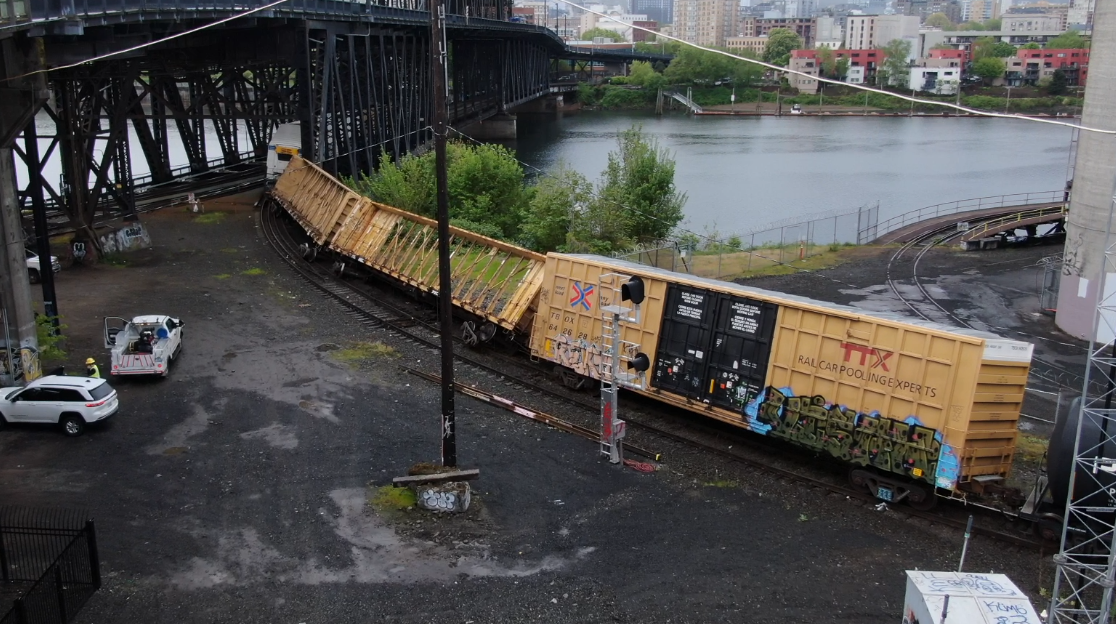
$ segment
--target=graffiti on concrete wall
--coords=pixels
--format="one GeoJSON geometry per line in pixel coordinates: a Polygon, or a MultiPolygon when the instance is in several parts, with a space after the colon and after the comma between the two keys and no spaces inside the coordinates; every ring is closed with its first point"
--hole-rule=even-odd
{"type": "Polygon", "coordinates": [[[104,234],[99,237],[102,249],[106,254],[119,252],[134,251],[152,246],[150,236],[146,229],[140,222],[126,224],[122,227],[104,234]]]}
{"type": "Polygon", "coordinates": [[[823,396],[795,396],[790,388],[779,389],[769,386],[745,408],[744,413],[752,429],[756,432],[784,439],[823,452],[854,465],[871,466],[948,489],[955,487],[959,471],[959,462],[951,446],[945,443],[941,433],[926,426],[915,416],[908,416],[902,420],[885,417],[874,411],[866,413],[827,401],[823,396]]]}

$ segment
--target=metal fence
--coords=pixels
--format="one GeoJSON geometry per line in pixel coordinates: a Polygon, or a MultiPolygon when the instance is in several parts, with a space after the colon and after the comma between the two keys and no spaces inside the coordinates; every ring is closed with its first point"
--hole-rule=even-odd
{"type": "Polygon", "coordinates": [[[9,507],[0,507],[0,614],[0,624],[65,624],[71,621],[89,598],[101,585],[99,562],[93,521],[80,512],[9,507]]]}
{"type": "Polygon", "coordinates": [[[824,253],[837,251],[841,246],[858,243],[858,233],[877,221],[879,209],[877,205],[861,207],[855,211],[834,211],[790,218],[731,235],[716,233],[699,236],[693,235],[669,241],[663,244],[616,255],[625,260],[708,278],[727,279],[776,266],[792,266],[824,253]]]}
{"type": "Polygon", "coordinates": [[[857,240],[861,245],[882,239],[887,235],[909,225],[937,217],[966,212],[1009,207],[1064,202],[1069,199],[1065,190],[1022,193],[966,199],[932,205],[910,211],[878,223],[865,223],[858,232],[857,240]]]}

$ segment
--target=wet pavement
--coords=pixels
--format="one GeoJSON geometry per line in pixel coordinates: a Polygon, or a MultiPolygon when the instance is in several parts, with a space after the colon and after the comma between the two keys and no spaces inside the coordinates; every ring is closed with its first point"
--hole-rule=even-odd
{"type": "MultiPolygon", "coordinates": [[[[298,280],[262,241],[250,206],[229,204],[205,223],[188,213],[163,211],[146,218],[156,248],[128,256],[128,267],[67,268],[58,276],[59,302],[67,330],[70,365],[78,365],[90,354],[105,358],[99,331],[102,316],[165,312],[185,320],[185,350],[166,380],[115,380],[123,408],[109,423],[73,440],[52,429],[13,426],[0,431],[0,498],[4,503],[88,508],[96,521],[105,584],[80,613],[76,622],[677,622],[895,622],[900,620],[905,569],[954,569],[960,549],[961,532],[925,525],[862,503],[779,481],[695,451],[674,451],[655,474],[643,474],[602,463],[594,444],[458,397],[461,466],[481,469],[473,508],[464,517],[438,517],[369,505],[378,488],[417,462],[438,459],[439,389],[399,370],[401,366],[436,366],[437,354],[359,324],[298,280]],[[392,347],[354,361],[354,347],[375,340],[392,347]]],[[[1041,555],[976,539],[967,554],[970,569],[1006,572],[1035,597],[1051,582],[1041,555]]],[[[878,293],[845,277],[849,285],[832,291],[849,301],[872,301],[878,293]]]]}

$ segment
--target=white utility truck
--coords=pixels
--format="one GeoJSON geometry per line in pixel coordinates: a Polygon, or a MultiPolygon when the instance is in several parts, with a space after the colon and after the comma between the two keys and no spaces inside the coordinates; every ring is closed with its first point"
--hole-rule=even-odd
{"type": "Polygon", "coordinates": [[[129,320],[119,317],[106,317],[104,321],[104,337],[105,347],[111,349],[111,375],[159,375],[164,377],[169,373],[170,365],[181,352],[183,345],[183,321],[164,315],[144,315],[129,320]]]}
{"type": "Polygon", "coordinates": [[[291,123],[281,124],[274,130],[272,138],[269,143],[266,164],[266,177],[268,184],[273,184],[286,168],[292,157],[300,154],[301,142],[301,132],[300,123],[291,123]]]}

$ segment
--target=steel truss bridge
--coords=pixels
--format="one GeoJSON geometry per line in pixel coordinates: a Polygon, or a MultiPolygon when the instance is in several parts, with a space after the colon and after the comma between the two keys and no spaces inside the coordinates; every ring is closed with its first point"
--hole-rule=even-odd
{"type": "MultiPolygon", "coordinates": [[[[16,193],[22,208],[60,207],[77,228],[92,223],[95,213],[134,215],[137,183],[157,185],[265,156],[272,131],[282,122],[301,121],[303,155],[335,174],[350,175],[370,170],[384,154],[393,157],[421,148],[431,137],[432,100],[430,21],[426,0],[295,0],[177,38],[172,36],[269,4],[272,0],[0,0],[0,149],[11,148],[27,172],[16,193]],[[61,176],[46,174],[48,161],[61,162],[61,176]],[[135,162],[146,162],[149,175],[132,175],[135,162]],[[171,154],[185,155],[188,167],[176,167],[171,154]],[[87,63],[83,61],[123,49],[125,53],[87,63]],[[221,157],[214,161],[212,141],[215,135],[221,157]]],[[[572,55],[558,36],[544,27],[509,22],[510,0],[448,0],[449,114],[454,126],[485,118],[550,92],[551,60],[572,55]]]]}

